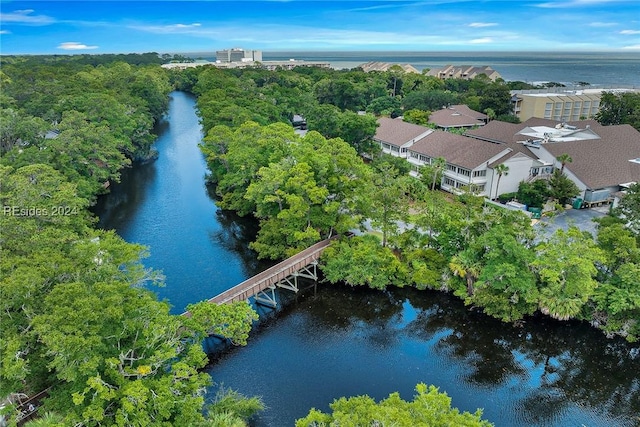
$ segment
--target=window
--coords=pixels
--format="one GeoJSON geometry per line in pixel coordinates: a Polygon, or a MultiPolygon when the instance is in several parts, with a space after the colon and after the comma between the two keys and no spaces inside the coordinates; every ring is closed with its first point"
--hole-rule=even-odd
{"type": "Polygon", "coordinates": [[[453,187],[455,188],[456,184],[456,181],[452,179],[445,176],[444,175],[443,182],[444,184],[448,186],[453,187]]]}
{"type": "Polygon", "coordinates": [[[418,153],[411,151],[410,152],[410,156],[411,158],[415,158],[418,159],[419,157],[418,153]]]}
{"type": "Polygon", "coordinates": [[[430,157],[424,155],[420,155],[419,159],[421,159],[419,160],[426,163],[429,164],[431,163],[431,161],[430,157]]]}
{"type": "Polygon", "coordinates": [[[486,175],[486,169],[484,170],[474,171],[473,173],[473,177],[485,177],[486,175]]]}
{"type": "Polygon", "coordinates": [[[446,167],[446,169],[455,173],[457,171],[457,167],[455,165],[447,164],[446,167]]]}
{"type": "Polygon", "coordinates": [[[471,176],[471,172],[468,170],[462,168],[458,168],[457,173],[466,176],[471,176]]]}

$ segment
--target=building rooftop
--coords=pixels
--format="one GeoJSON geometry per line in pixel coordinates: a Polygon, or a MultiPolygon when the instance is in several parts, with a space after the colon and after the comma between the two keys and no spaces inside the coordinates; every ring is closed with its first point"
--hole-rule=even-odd
{"type": "Polygon", "coordinates": [[[443,128],[456,127],[467,127],[480,126],[484,125],[487,118],[485,114],[472,110],[466,105],[455,105],[432,112],[429,118],[429,122],[443,128]]]}
{"type": "Polygon", "coordinates": [[[433,158],[442,157],[446,159],[448,163],[454,164],[471,170],[476,168],[503,152],[507,153],[511,151],[509,147],[502,145],[479,140],[439,130],[435,130],[434,132],[422,138],[414,144],[409,150],[433,158]]]}
{"type": "MultiPolygon", "coordinates": [[[[621,125],[603,126],[593,120],[569,122],[563,127],[562,122],[546,119],[532,118],[521,124],[516,124],[494,121],[483,127],[466,132],[467,136],[503,144],[512,149],[513,153],[520,152],[535,158],[538,149],[534,144],[526,145],[527,137],[536,138],[542,133],[540,146],[556,157],[567,153],[573,160],[564,167],[591,189],[597,189],[629,182],[640,182],[640,164],[632,160],[640,156],[640,132],[629,125],[621,125]],[[551,132],[548,142],[544,142],[544,131],[551,132]],[[553,132],[558,132],[555,137],[553,132]]],[[[508,156],[498,161],[499,162],[506,160],[508,156]]]]}
{"type": "Polygon", "coordinates": [[[401,119],[393,119],[385,117],[382,117],[377,120],[378,124],[374,138],[375,140],[388,143],[397,146],[401,146],[433,130],[423,126],[405,122],[401,119]]]}

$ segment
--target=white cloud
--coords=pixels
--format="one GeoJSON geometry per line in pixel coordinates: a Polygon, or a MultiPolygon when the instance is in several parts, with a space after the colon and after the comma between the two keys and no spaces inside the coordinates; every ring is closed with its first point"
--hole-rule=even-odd
{"type": "Polygon", "coordinates": [[[11,32],[7,30],[0,30],[0,35],[3,34],[11,34],[11,32]]]}
{"type": "Polygon", "coordinates": [[[640,30],[623,30],[618,33],[625,35],[635,35],[640,34],[640,30]]]}
{"type": "Polygon", "coordinates": [[[96,49],[99,47],[97,46],[91,46],[87,45],[77,42],[64,42],[57,46],[58,49],[67,50],[85,50],[96,49]]]}
{"type": "Polygon", "coordinates": [[[469,24],[469,27],[477,28],[488,27],[496,26],[499,24],[497,23],[487,23],[479,22],[476,22],[469,24]]]}
{"type": "Polygon", "coordinates": [[[592,27],[603,28],[608,27],[617,26],[618,24],[614,22],[592,22],[588,24],[588,25],[592,27]]]}
{"type": "Polygon", "coordinates": [[[479,44],[492,43],[493,41],[493,39],[489,37],[483,37],[485,38],[481,38],[470,40],[469,43],[474,44],[479,44]]]}
{"type": "Polygon", "coordinates": [[[640,44],[638,44],[636,45],[625,46],[621,49],[630,50],[636,50],[640,51],[640,44]]]}
{"type": "Polygon", "coordinates": [[[8,13],[0,13],[0,21],[7,23],[7,22],[23,24],[40,25],[52,24],[55,20],[51,17],[44,15],[33,15],[34,9],[27,9],[25,10],[16,10],[12,12],[8,13]]]}
{"type": "Polygon", "coordinates": [[[572,0],[568,1],[555,1],[543,3],[538,4],[534,5],[535,7],[546,8],[573,8],[581,6],[588,6],[597,5],[615,2],[619,2],[621,0],[572,0]]]}
{"type": "Polygon", "coordinates": [[[152,33],[163,34],[175,34],[180,33],[184,34],[197,33],[205,33],[208,31],[201,29],[202,25],[199,23],[185,24],[177,23],[179,24],[163,25],[136,25],[130,26],[130,28],[152,33]]]}

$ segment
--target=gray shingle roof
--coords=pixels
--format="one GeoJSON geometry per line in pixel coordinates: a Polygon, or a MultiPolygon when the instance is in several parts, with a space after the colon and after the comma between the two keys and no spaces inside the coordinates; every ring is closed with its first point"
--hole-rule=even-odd
{"type": "Polygon", "coordinates": [[[464,105],[453,105],[453,106],[432,112],[429,119],[429,123],[434,123],[441,127],[461,127],[482,126],[487,116],[485,114],[475,111],[464,105]]]}
{"type": "MultiPolygon", "coordinates": [[[[564,167],[570,171],[587,186],[592,189],[596,189],[631,182],[640,182],[640,165],[629,161],[635,158],[640,158],[640,133],[629,125],[623,125],[603,126],[593,120],[587,120],[567,123],[580,129],[589,128],[601,138],[596,139],[550,143],[544,144],[544,148],[555,157],[565,153],[572,157],[573,161],[564,167]]],[[[501,142],[515,151],[522,152],[530,156],[535,153],[534,149],[530,151],[524,146],[515,142],[524,139],[523,135],[518,135],[519,131],[527,127],[543,126],[554,127],[560,122],[548,119],[532,118],[523,123],[515,124],[493,121],[478,129],[467,131],[466,135],[490,141],[501,142]]]]}
{"type": "Polygon", "coordinates": [[[416,142],[409,150],[433,158],[442,157],[446,159],[448,163],[454,164],[471,170],[486,162],[491,158],[497,155],[508,147],[502,145],[479,140],[447,132],[437,130],[416,142]]]}
{"type": "Polygon", "coordinates": [[[598,125],[594,130],[602,138],[594,140],[573,141],[545,144],[544,148],[556,157],[565,153],[572,157],[572,161],[564,167],[569,170],[591,189],[596,189],[631,182],[640,182],[640,164],[630,162],[631,159],[640,158],[640,133],[629,125],[602,126],[598,125]]]}
{"type": "Polygon", "coordinates": [[[385,142],[397,146],[401,146],[410,141],[431,130],[430,128],[405,122],[400,119],[394,119],[383,117],[377,120],[379,125],[374,136],[374,140],[385,142]]]}

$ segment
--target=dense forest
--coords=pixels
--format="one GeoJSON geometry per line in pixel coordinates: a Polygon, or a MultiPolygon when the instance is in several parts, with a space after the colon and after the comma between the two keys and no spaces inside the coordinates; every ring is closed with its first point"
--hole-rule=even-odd
{"type": "MultiPolygon", "coordinates": [[[[260,402],[229,392],[204,411],[203,388],[211,383],[211,378],[198,370],[208,362],[199,342],[212,332],[244,345],[256,314],[246,303],[223,307],[204,303],[189,306],[192,317],[170,316],[168,303],[158,301],[145,286],[161,283],[161,276],[144,268],[140,261],[148,249],[126,242],[112,232],[96,230],[88,207],[118,179],[121,169],[150,156],[154,124],[165,112],[171,87],[167,74],[157,65],[135,65],[98,56],[99,65],[91,65],[82,58],[2,58],[0,109],[0,136],[2,156],[0,163],[0,246],[1,292],[0,391],[2,411],[12,426],[31,409],[18,406],[21,398],[44,391],[47,398],[37,402],[39,418],[30,423],[49,426],[136,425],[232,425],[262,406],[260,402]]],[[[132,56],[136,61],[145,64],[147,55],[132,56]]]]}
{"type": "MultiPolygon", "coordinates": [[[[260,219],[260,231],[252,246],[260,257],[278,259],[299,251],[319,239],[356,229],[377,230],[358,237],[343,238],[326,251],[322,267],[326,280],[382,289],[389,285],[439,289],[452,292],[466,303],[507,322],[517,322],[529,316],[543,314],[560,320],[583,319],[611,336],[618,335],[635,342],[640,335],[640,290],[636,279],[640,274],[640,235],[638,231],[640,185],[634,185],[620,207],[599,222],[597,237],[573,227],[546,237],[544,230],[533,228],[527,216],[488,205],[469,188],[458,197],[437,191],[442,164],[423,167],[420,180],[410,177],[407,162],[380,154],[372,142],[377,115],[394,115],[411,113],[412,117],[428,117],[430,111],[451,103],[463,103],[508,121],[509,88],[522,86],[521,82],[488,81],[484,76],[469,81],[455,79],[442,81],[428,76],[396,70],[365,73],[360,70],[298,69],[274,72],[256,69],[226,70],[200,68],[187,71],[173,78],[198,96],[198,106],[206,133],[202,148],[207,158],[221,207],[260,219]],[[302,138],[287,124],[296,112],[307,118],[309,132],[302,138]],[[364,163],[361,154],[373,160],[364,163]]],[[[604,123],[605,112],[633,104],[633,99],[612,95],[604,97],[602,124],[622,123],[635,116],[633,111],[604,123]]]]}
{"type": "MultiPolygon", "coordinates": [[[[326,281],[382,289],[390,285],[437,289],[454,293],[469,305],[510,323],[536,315],[585,320],[609,334],[635,341],[640,335],[640,246],[640,186],[634,186],[619,209],[599,223],[596,238],[573,227],[543,240],[525,215],[488,206],[470,189],[457,197],[437,190],[442,164],[423,168],[421,179],[410,178],[407,162],[381,155],[372,141],[378,116],[386,115],[425,124],[431,111],[461,102],[498,120],[516,121],[509,113],[510,89],[524,86],[524,82],[492,82],[482,76],[473,80],[442,80],[395,69],[383,72],[310,68],[271,71],[255,68],[224,70],[208,67],[171,70],[160,69],[157,53],[137,56],[2,57],[0,108],[1,293],[0,396],[7,396],[3,411],[16,423],[18,395],[48,391],[38,414],[52,426],[77,425],[239,425],[262,405],[229,390],[206,409],[201,390],[213,380],[198,370],[208,361],[199,343],[206,334],[217,334],[244,345],[256,314],[246,302],[225,307],[202,303],[190,306],[191,317],[171,316],[167,304],[159,301],[145,287],[161,283],[162,277],[140,264],[149,249],[125,242],[114,233],[97,230],[88,208],[118,179],[121,169],[152,158],[153,126],[167,110],[169,92],[174,89],[195,93],[205,137],[201,147],[207,159],[220,208],[255,217],[261,227],[252,247],[261,258],[279,259],[295,253],[321,239],[338,234],[342,236],[325,254],[322,267],[326,281]],[[306,117],[309,132],[303,138],[291,126],[295,113],[306,117]],[[353,229],[365,232],[361,236],[345,237],[353,229]]],[[[332,415],[313,411],[297,425],[344,422],[344,412],[354,411],[384,420],[404,407],[407,426],[417,401],[432,401],[440,419],[484,426],[479,414],[460,414],[450,408],[450,399],[420,384],[414,402],[403,402],[396,394],[378,403],[364,397],[335,401],[332,415]]],[[[613,96],[608,105],[621,102],[613,96]]]]}

